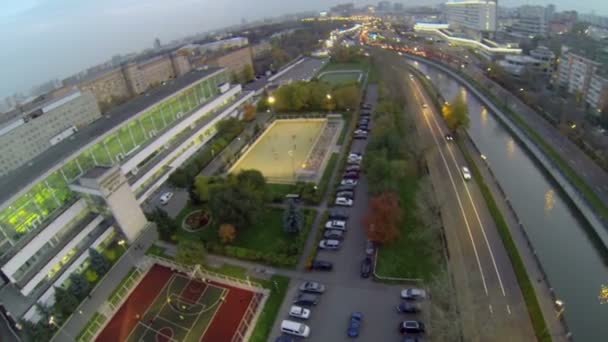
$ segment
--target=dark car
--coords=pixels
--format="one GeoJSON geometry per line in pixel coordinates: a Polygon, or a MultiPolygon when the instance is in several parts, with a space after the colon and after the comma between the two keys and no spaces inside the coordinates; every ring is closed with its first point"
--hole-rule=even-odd
{"type": "Polygon", "coordinates": [[[363,318],[363,314],[360,312],[355,312],[351,314],[351,315],[348,328],[347,331],[347,335],[352,338],[355,338],[359,336],[363,318]]]}
{"type": "Polygon", "coordinates": [[[326,271],[330,271],[333,269],[333,265],[331,262],[319,260],[314,260],[311,265],[311,269],[314,270],[326,271]]]}
{"type": "Polygon", "coordinates": [[[366,135],[357,134],[353,136],[353,139],[358,140],[366,140],[368,136],[366,135]]]}
{"type": "Polygon", "coordinates": [[[350,172],[348,172],[343,175],[343,179],[353,179],[358,180],[360,177],[358,173],[350,172]]]}
{"type": "MultiPolygon", "coordinates": [[[[361,171],[361,166],[359,165],[350,165],[346,167],[345,171],[361,171]]],[[[342,191],[339,187],[338,190],[338,191],[342,191]]],[[[346,190],[350,190],[348,189],[343,189],[346,190]]]]}
{"type": "Polygon", "coordinates": [[[331,230],[325,230],[323,237],[326,239],[342,240],[344,237],[344,233],[346,232],[339,230],[335,230],[329,229],[331,230]]]}
{"type": "MultiPolygon", "coordinates": [[[[328,219],[331,220],[340,220],[344,221],[348,220],[349,216],[345,214],[338,212],[332,212],[331,214],[330,212],[328,219]]],[[[338,191],[343,191],[339,189],[347,186],[340,186],[342,187],[338,187],[338,191]]],[[[353,189],[354,189],[354,187],[348,186],[348,188],[353,189]]],[[[348,190],[343,190],[346,191],[348,190]]]]}
{"type": "Polygon", "coordinates": [[[361,262],[361,265],[360,274],[362,278],[367,278],[370,276],[372,269],[372,262],[371,258],[367,257],[361,262]]]}
{"type": "Polygon", "coordinates": [[[423,333],[425,332],[425,327],[423,323],[423,322],[415,320],[409,320],[407,321],[402,321],[399,325],[399,332],[402,334],[410,333],[414,334],[423,333]]]}
{"type": "Polygon", "coordinates": [[[406,335],[402,341],[403,342],[422,342],[424,341],[421,337],[417,336],[408,335],[407,337],[406,335]]]}
{"type": "Polygon", "coordinates": [[[421,307],[419,304],[406,302],[399,304],[396,308],[397,312],[400,313],[417,313],[421,311],[421,307]]]}
{"type": "Polygon", "coordinates": [[[360,107],[363,109],[371,110],[372,109],[372,105],[370,104],[366,104],[368,103],[364,104],[360,107]]]}
{"type": "Polygon", "coordinates": [[[296,296],[293,302],[293,304],[303,306],[312,306],[317,305],[319,297],[317,295],[306,293],[301,293],[296,296]]]}
{"type": "Polygon", "coordinates": [[[274,342],[294,342],[294,339],[292,337],[286,336],[281,336],[277,338],[276,338],[274,342]]]}
{"type": "Polygon", "coordinates": [[[354,199],[354,192],[352,191],[341,191],[336,193],[336,197],[343,197],[347,198],[354,199]]]}

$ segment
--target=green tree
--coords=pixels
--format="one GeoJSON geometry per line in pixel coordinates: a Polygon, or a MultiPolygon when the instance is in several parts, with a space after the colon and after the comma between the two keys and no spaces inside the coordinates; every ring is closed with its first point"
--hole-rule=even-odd
{"type": "Polygon", "coordinates": [[[180,239],[177,246],[177,250],[176,254],[175,259],[178,263],[189,265],[204,265],[206,256],[206,251],[205,247],[203,243],[199,241],[190,239],[180,239]]]}
{"type": "Polygon", "coordinates": [[[204,176],[203,177],[202,175],[195,178],[195,184],[194,182],[195,191],[197,195],[197,197],[200,201],[205,203],[209,201],[209,193],[210,181],[210,177],[204,176]]]}
{"type": "Polygon", "coordinates": [[[290,234],[295,234],[299,233],[302,229],[304,224],[304,217],[300,209],[295,205],[294,201],[288,201],[288,205],[284,213],[283,221],[284,231],[290,234]]]}
{"type": "Polygon", "coordinates": [[[258,170],[250,169],[252,170],[242,170],[237,174],[236,179],[239,188],[251,193],[253,195],[261,200],[265,197],[265,195],[267,184],[265,179],[262,173],[258,170]]]}
{"type": "Polygon", "coordinates": [[[275,69],[276,70],[287,63],[290,59],[289,55],[282,49],[277,47],[273,47],[271,51],[272,61],[273,59],[273,65],[275,69]]]}
{"type": "Polygon", "coordinates": [[[90,262],[91,268],[99,275],[103,275],[109,271],[112,266],[111,262],[102,254],[95,249],[90,247],[89,254],[91,259],[90,262]]]}
{"type": "Polygon", "coordinates": [[[147,214],[147,219],[150,221],[155,222],[157,227],[157,231],[161,240],[168,241],[172,241],[173,236],[178,228],[178,224],[172,219],[168,215],[165,211],[158,207],[156,207],[152,212],[147,214]]]}
{"type": "Polygon", "coordinates": [[[344,85],[337,88],[332,92],[335,99],[336,104],[336,108],[340,110],[345,110],[357,108],[360,102],[361,98],[359,87],[355,84],[347,84],[349,85],[344,85]]]}
{"type": "Polygon", "coordinates": [[[21,326],[22,324],[25,340],[26,341],[31,342],[46,341],[50,341],[54,334],[54,326],[50,325],[47,320],[42,319],[35,323],[24,319],[20,321],[21,326]]]}
{"type": "Polygon", "coordinates": [[[261,199],[250,191],[240,188],[234,184],[223,184],[210,187],[210,196],[209,207],[218,221],[232,224],[239,229],[245,228],[251,225],[254,221],[257,212],[261,203],[261,199]]]}
{"type": "Polygon", "coordinates": [[[444,105],[442,112],[443,112],[443,116],[450,131],[455,132],[461,128],[468,129],[470,122],[468,107],[462,95],[457,95],[452,102],[444,105]]]}
{"type": "Polygon", "coordinates": [[[55,312],[63,319],[65,319],[71,315],[78,306],[80,302],[74,294],[67,290],[61,287],[55,287],[54,297],[55,301],[54,308],[55,312]]]}
{"type": "Polygon", "coordinates": [[[253,80],[255,77],[253,66],[251,64],[247,64],[243,69],[242,74],[242,79],[244,82],[248,82],[253,80]]]}
{"type": "Polygon", "coordinates": [[[83,300],[88,294],[90,290],[90,284],[83,275],[78,272],[73,272],[75,273],[70,274],[69,278],[70,282],[68,289],[78,300],[83,300]]]}

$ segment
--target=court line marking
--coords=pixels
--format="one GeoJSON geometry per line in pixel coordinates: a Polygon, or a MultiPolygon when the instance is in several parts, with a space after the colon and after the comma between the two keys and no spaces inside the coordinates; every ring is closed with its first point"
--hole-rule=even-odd
{"type": "MultiPolygon", "coordinates": [[[[227,288],[220,288],[222,289],[222,293],[221,293],[219,298],[220,298],[212,307],[217,307],[210,319],[204,330],[200,333],[199,339],[202,340],[207,331],[212,324],[215,317],[219,311],[224,302],[221,298],[228,298],[223,296],[225,293],[229,293],[229,289],[227,288]],[[220,305],[216,305],[219,301],[220,305]]],[[[198,322],[200,318],[200,315],[204,312],[200,312],[198,317],[194,320],[194,323],[198,322]]],[[[187,336],[183,339],[186,340],[191,331],[186,335],[187,336]]],[[[193,324],[193,326],[195,325],[197,324],[193,324]]]]}
{"type": "Polygon", "coordinates": [[[149,331],[153,332],[155,334],[154,336],[156,339],[156,336],[160,335],[169,339],[170,341],[179,342],[179,341],[167,335],[162,333],[158,330],[155,329],[150,326],[144,324],[140,322],[138,322],[138,324],[144,327],[146,332],[143,336],[138,339],[138,342],[146,342],[144,339],[145,336],[146,338],[146,333],[149,331]]]}
{"type": "Polygon", "coordinates": [[[176,322],[166,319],[161,316],[156,316],[154,320],[159,319],[176,327],[180,328],[184,330],[186,330],[186,332],[188,332],[192,329],[190,328],[192,327],[188,328],[176,323],[176,322]]]}

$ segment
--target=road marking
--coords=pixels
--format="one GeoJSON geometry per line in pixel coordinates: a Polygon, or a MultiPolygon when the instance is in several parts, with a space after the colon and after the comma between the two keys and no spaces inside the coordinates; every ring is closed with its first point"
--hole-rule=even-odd
{"type": "MultiPolygon", "coordinates": [[[[479,257],[479,256],[472,234],[470,226],[468,221],[459,195],[456,186],[453,176],[446,159],[442,151],[436,136],[433,134],[433,130],[428,118],[424,113],[424,109],[422,114],[431,134],[432,137],[436,145],[449,176],[449,178],[455,193],[459,207],[466,225],[469,237],[472,244],[476,260],[480,273],[485,293],[488,295],[488,291],[483,270],[479,257]]],[[[418,96],[416,96],[419,100],[418,96]]]]}
{"type": "MultiPolygon", "coordinates": [[[[503,296],[506,296],[505,290],[502,281],[500,273],[498,269],[492,249],[490,245],[483,225],[480,218],[471,194],[468,188],[466,181],[462,180],[468,197],[472,206],[477,220],[480,226],[483,237],[487,247],[490,254],[491,260],[496,273],[503,296]]],[[[443,136],[444,135],[442,131],[434,114],[436,114],[431,109],[431,116],[434,123],[438,132],[443,136]]],[[[448,151],[454,164],[459,171],[460,167],[457,161],[451,148],[448,146],[448,151]]],[[[422,95],[422,93],[417,83],[415,83],[417,91],[422,95]]]]}
{"type": "Polygon", "coordinates": [[[508,303],[506,306],[508,314],[511,315],[510,305],[509,307],[508,303]]]}
{"type": "Polygon", "coordinates": [[[493,313],[493,308],[491,304],[489,304],[489,310],[492,315],[493,313]]]}

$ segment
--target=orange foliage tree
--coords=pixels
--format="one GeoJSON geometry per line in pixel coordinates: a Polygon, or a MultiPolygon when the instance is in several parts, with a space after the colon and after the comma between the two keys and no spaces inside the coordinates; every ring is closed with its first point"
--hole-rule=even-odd
{"type": "Polygon", "coordinates": [[[219,229],[218,233],[221,241],[226,244],[226,243],[230,243],[234,241],[236,237],[237,232],[234,226],[230,224],[222,224],[219,229]]]}
{"type": "Polygon", "coordinates": [[[253,121],[256,117],[256,108],[254,105],[250,104],[246,104],[243,109],[244,113],[243,116],[243,120],[248,122],[253,121]]]}
{"type": "Polygon", "coordinates": [[[400,232],[398,226],[402,218],[402,212],[397,195],[392,192],[386,192],[371,198],[369,202],[368,212],[364,218],[364,225],[367,235],[370,240],[380,244],[390,243],[398,239],[400,232]]]}

